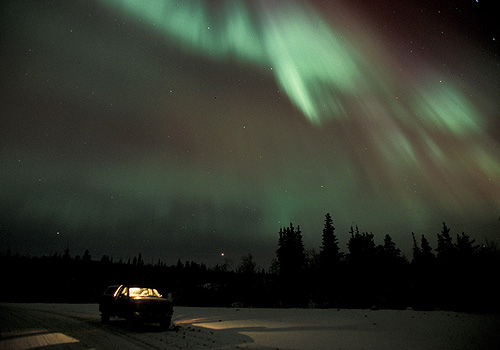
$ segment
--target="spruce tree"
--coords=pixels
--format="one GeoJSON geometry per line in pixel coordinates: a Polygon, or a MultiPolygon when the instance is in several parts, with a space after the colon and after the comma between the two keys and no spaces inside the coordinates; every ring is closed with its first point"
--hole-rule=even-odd
{"type": "Polygon", "coordinates": [[[241,274],[248,275],[252,275],[256,273],[256,267],[257,269],[256,263],[252,254],[248,253],[247,255],[241,257],[241,260],[239,266],[238,264],[237,272],[241,274]]]}
{"type": "Polygon", "coordinates": [[[413,232],[412,231],[413,243],[414,241],[413,250],[413,259],[412,263],[422,266],[429,266],[433,262],[435,258],[432,252],[432,249],[428,241],[423,234],[421,237],[421,246],[419,247],[416,240],[413,232]]]}
{"type": "Polygon", "coordinates": [[[384,244],[378,247],[377,255],[378,255],[381,263],[387,267],[401,261],[401,251],[396,246],[396,245],[388,233],[384,238],[384,244]]]}
{"type": "Polygon", "coordinates": [[[480,246],[476,244],[474,239],[471,240],[469,235],[468,237],[463,231],[461,235],[457,235],[457,241],[455,245],[454,246],[457,254],[460,259],[468,259],[478,252],[480,246]]]}
{"type": "Polygon", "coordinates": [[[280,227],[279,235],[278,248],[276,252],[278,261],[280,274],[283,276],[291,276],[302,271],[305,264],[305,253],[300,226],[298,226],[296,230],[291,222],[290,226],[284,229],[280,227]]]}
{"type": "Polygon", "coordinates": [[[355,233],[351,225],[351,237],[347,243],[349,251],[349,259],[350,263],[355,265],[362,264],[372,261],[374,257],[376,249],[374,241],[374,234],[365,232],[361,233],[360,234],[357,225],[355,233]]]}
{"type": "Polygon", "coordinates": [[[376,262],[375,255],[376,249],[374,241],[374,235],[366,232],[360,234],[357,226],[355,231],[351,228],[351,237],[347,243],[349,252],[347,258],[346,282],[347,286],[344,297],[346,298],[352,307],[369,307],[378,304],[376,290],[380,288],[377,279],[376,262]]]}
{"type": "Polygon", "coordinates": [[[276,258],[277,262],[278,270],[281,274],[281,269],[283,264],[287,261],[286,254],[285,234],[282,228],[280,226],[279,234],[278,247],[276,251],[276,258]]]}
{"type": "Polygon", "coordinates": [[[323,230],[322,239],[322,244],[320,248],[320,261],[322,269],[326,272],[331,272],[334,268],[340,261],[340,255],[339,251],[338,240],[335,234],[335,228],[330,214],[328,212],[325,216],[325,222],[323,230]]]}
{"type": "Polygon", "coordinates": [[[413,255],[413,259],[412,261],[413,263],[417,263],[419,261],[421,254],[422,253],[420,248],[418,245],[414,232],[412,232],[413,246],[412,251],[413,255]]]}
{"type": "Polygon", "coordinates": [[[413,298],[413,307],[420,309],[429,309],[434,307],[435,291],[436,277],[434,262],[435,258],[432,252],[432,249],[428,241],[423,234],[421,237],[421,245],[419,248],[413,232],[412,234],[414,239],[414,246],[413,250],[414,258],[412,262],[414,275],[413,298]]]}
{"type": "Polygon", "coordinates": [[[396,248],[396,244],[392,241],[392,239],[389,234],[386,234],[384,241],[383,249],[384,255],[389,256],[387,257],[399,258],[401,253],[400,249],[396,248]]]}
{"type": "Polygon", "coordinates": [[[443,227],[441,233],[437,235],[437,249],[436,247],[438,261],[446,262],[450,262],[450,259],[452,259],[455,248],[452,241],[452,238],[450,234],[450,229],[443,221],[443,227]]]}
{"type": "Polygon", "coordinates": [[[307,284],[304,279],[305,278],[304,269],[306,260],[304,247],[302,239],[302,234],[299,225],[296,230],[290,222],[290,226],[284,229],[280,227],[279,236],[278,248],[276,252],[280,280],[281,300],[287,305],[303,306],[307,284]]]}
{"type": "Polygon", "coordinates": [[[299,226],[297,226],[297,230],[294,231],[292,224],[290,224],[291,234],[292,240],[293,258],[292,258],[294,270],[301,273],[305,266],[306,261],[305,256],[305,251],[303,243],[302,233],[299,226]]]}
{"type": "Polygon", "coordinates": [[[88,249],[86,249],[83,255],[82,261],[83,260],[85,262],[90,262],[91,260],[91,256],[88,249]]]}
{"type": "Polygon", "coordinates": [[[433,252],[432,254],[432,249],[428,241],[425,237],[426,236],[422,235],[421,240],[421,246],[422,260],[426,263],[431,263],[434,259],[435,258],[433,252]]]}

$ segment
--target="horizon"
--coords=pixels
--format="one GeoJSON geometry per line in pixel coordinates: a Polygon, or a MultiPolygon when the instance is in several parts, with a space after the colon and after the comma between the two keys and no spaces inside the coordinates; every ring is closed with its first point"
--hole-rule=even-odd
{"type": "MultiPolygon", "coordinates": [[[[229,268],[235,270],[243,257],[251,253],[259,269],[269,270],[276,256],[276,249],[278,248],[279,228],[276,233],[275,247],[267,246],[265,250],[257,250],[253,248],[236,252],[227,251],[215,252],[213,254],[197,260],[200,254],[196,253],[186,257],[178,256],[154,255],[149,251],[141,252],[143,251],[134,252],[130,250],[130,254],[115,256],[94,248],[91,249],[78,247],[79,251],[68,245],[64,246],[64,243],[59,244],[58,247],[51,247],[49,252],[44,252],[40,251],[30,255],[29,250],[23,251],[14,251],[7,245],[3,254],[8,252],[12,255],[18,255],[33,258],[49,257],[55,255],[63,255],[67,249],[71,258],[75,259],[78,255],[81,259],[87,249],[93,261],[100,261],[105,255],[114,262],[119,262],[126,263],[136,258],[141,254],[142,260],[147,264],[155,265],[160,261],[168,266],[175,266],[179,260],[183,263],[192,262],[205,265],[210,269],[220,265],[229,263],[229,268]]],[[[436,232],[421,233],[417,233],[413,231],[408,234],[405,244],[394,240],[393,236],[389,234],[400,251],[401,256],[410,263],[413,258],[413,244],[412,233],[414,233],[419,245],[422,234],[428,241],[434,254],[436,253],[437,243],[437,235],[441,233],[443,221],[436,232]]],[[[454,230],[454,227],[447,224],[453,241],[455,244],[457,235],[464,233],[474,239],[476,244],[484,248],[488,243],[499,244],[484,236],[484,240],[478,239],[466,231],[460,231],[454,230]]],[[[319,233],[318,244],[314,246],[310,246],[307,242],[311,240],[300,224],[296,225],[294,223],[294,227],[300,227],[304,241],[304,248],[306,252],[313,251],[319,253],[321,249],[321,238],[322,232],[319,233]]],[[[349,253],[347,244],[350,238],[350,232],[346,231],[344,235],[338,233],[334,222],[335,234],[338,240],[339,251],[345,254],[349,253]]],[[[354,223],[351,227],[355,230],[358,228],[360,233],[366,233],[373,234],[375,246],[382,245],[386,233],[378,235],[372,231],[362,229],[354,223]]],[[[286,225],[280,228],[285,228],[286,225]]]]}

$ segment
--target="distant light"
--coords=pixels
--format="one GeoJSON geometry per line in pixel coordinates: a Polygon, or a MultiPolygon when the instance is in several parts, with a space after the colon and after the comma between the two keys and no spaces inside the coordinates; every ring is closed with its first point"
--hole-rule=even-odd
{"type": "Polygon", "coordinates": [[[221,256],[224,256],[226,254],[222,253],[221,252],[221,256]]]}

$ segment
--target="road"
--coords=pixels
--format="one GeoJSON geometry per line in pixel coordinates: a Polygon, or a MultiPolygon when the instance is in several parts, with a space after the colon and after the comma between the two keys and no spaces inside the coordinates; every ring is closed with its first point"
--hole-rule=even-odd
{"type": "Polygon", "coordinates": [[[157,325],[145,325],[132,328],[123,320],[114,319],[108,324],[101,324],[96,304],[0,304],[0,350],[58,349],[79,350],[116,349],[127,350],[146,349],[239,349],[268,350],[273,349],[290,350],[313,349],[317,350],[352,349],[500,349],[500,315],[476,315],[441,311],[429,312],[420,312],[409,310],[371,310],[301,309],[248,309],[175,307],[173,321],[176,326],[165,332],[157,325]]]}
{"type": "Polygon", "coordinates": [[[101,324],[97,305],[45,304],[0,304],[0,350],[59,349],[75,350],[106,349],[134,350],[141,349],[181,349],[234,348],[237,344],[249,342],[251,338],[236,334],[232,337],[218,337],[213,330],[193,326],[185,322],[179,327],[165,331],[155,324],[131,327],[124,320],[114,319],[108,324],[101,324]]]}

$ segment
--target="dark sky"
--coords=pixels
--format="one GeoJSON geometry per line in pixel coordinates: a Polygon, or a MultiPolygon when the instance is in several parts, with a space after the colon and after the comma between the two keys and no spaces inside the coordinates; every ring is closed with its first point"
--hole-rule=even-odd
{"type": "Polygon", "coordinates": [[[374,232],[377,244],[389,233],[398,246],[410,256],[411,233],[425,234],[433,244],[444,220],[456,235],[464,231],[480,242],[500,239],[500,209],[499,36],[490,1],[296,1],[68,0],[62,1],[6,1],[0,5],[1,68],[0,191],[0,247],[24,254],[40,255],[69,248],[73,256],[88,248],[95,259],[105,254],[124,260],[141,252],[144,258],[174,263],[178,258],[213,264],[221,261],[223,253],[237,264],[241,256],[252,251],[260,266],[268,268],[276,248],[279,228],[291,222],[302,227],[306,248],[319,249],[325,213],[331,212],[342,250],[346,251],[349,227],[356,223],[362,231],[374,232]]]}

